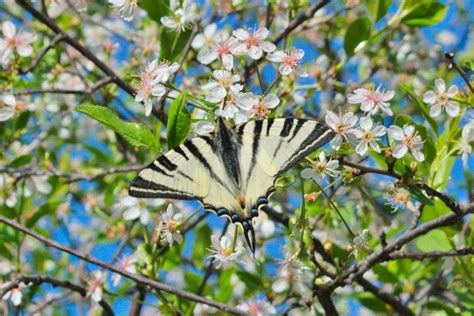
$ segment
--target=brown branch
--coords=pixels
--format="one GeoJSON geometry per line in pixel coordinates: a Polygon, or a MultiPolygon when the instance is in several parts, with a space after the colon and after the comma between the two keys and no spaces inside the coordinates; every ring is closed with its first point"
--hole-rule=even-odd
{"type": "Polygon", "coordinates": [[[245,315],[241,310],[224,304],[195,294],[184,290],[181,290],[163,283],[150,279],[141,275],[134,274],[119,268],[110,265],[89,255],[81,253],[75,250],[60,244],[33,231],[23,226],[18,223],[3,216],[0,216],[0,221],[15,229],[28,235],[40,241],[46,245],[79,258],[83,260],[117,274],[121,275],[143,286],[148,286],[158,291],[162,291],[173,294],[192,301],[197,302],[211,306],[223,311],[239,315],[245,315]]]}
{"type": "MultiPolygon", "coordinates": [[[[21,282],[27,284],[31,283],[37,285],[45,283],[50,284],[54,287],[59,287],[71,290],[71,291],[79,293],[82,297],[86,296],[88,292],[86,288],[68,281],[59,280],[48,276],[25,276],[21,275],[7,285],[8,286],[3,287],[0,293],[0,298],[4,296],[7,292],[13,289],[18,287],[21,282]]],[[[113,311],[109,304],[103,299],[98,303],[103,309],[105,315],[114,315],[113,311]]]]}
{"type": "Polygon", "coordinates": [[[24,68],[20,68],[18,71],[19,74],[22,75],[32,71],[41,61],[44,57],[48,51],[55,47],[57,43],[58,43],[64,39],[63,34],[56,34],[56,35],[48,46],[44,48],[41,52],[32,62],[28,67],[24,68]]]}
{"type": "Polygon", "coordinates": [[[358,279],[364,275],[370,268],[376,264],[390,259],[390,254],[398,250],[403,246],[414,239],[429,232],[430,231],[445,226],[451,225],[463,217],[474,212],[474,206],[472,205],[467,208],[461,214],[451,213],[437,218],[423,224],[412,230],[405,232],[395,240],[387,244],[387,246],[381,248],[370,255],[363,261],[357,264],[343,274],[329,285],[328,288],[332,290],[358,279]]]}
{"type": "Polygon", "coordinates": [[[465,256],[474,255],[474,247],[470,247],[472,248],[467,248],[459,249],[448,251],[443,251],[421,252],[410,252],[412,253],[396,252],[392,253],[388,256],[387,260],[407,259],[421,260],[428,259],[459,256],[465,256]]]}

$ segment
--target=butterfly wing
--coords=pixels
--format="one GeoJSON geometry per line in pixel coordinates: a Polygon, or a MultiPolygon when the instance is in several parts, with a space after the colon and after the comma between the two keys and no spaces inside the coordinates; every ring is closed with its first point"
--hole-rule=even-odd
{"type": "Polygon", "coordinates": [[[257,209],[268,202],[268,198],[274,191],[274,184],[277,177],[299,162],[307,155],[325,144],[333,138],[334,132],[327,126],[317,121],[300,119],[287,118],[285,119],[273,119],[253,121],[234,127],[235,131],[242,138],[242,145],[240,156],[242,175],[242,189],[247,200],[252,203],[252,207],[257,209]]]}

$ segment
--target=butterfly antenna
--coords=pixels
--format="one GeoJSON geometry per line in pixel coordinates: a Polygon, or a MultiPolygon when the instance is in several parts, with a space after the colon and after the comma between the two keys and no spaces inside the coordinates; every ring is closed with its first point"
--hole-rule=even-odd
{"type": "Polygon", "coordinates": [[[342,214],[338,208],[327,194],[323,188],[316,182],[318,181],[313,181],[320,190],[322,193],[328,200],[331,205],[335,210],[345,226],[348,231],[351,235],[353,237],[355,237],[356,236],[350,228],[349,226],[342,215],[342,214]]]}

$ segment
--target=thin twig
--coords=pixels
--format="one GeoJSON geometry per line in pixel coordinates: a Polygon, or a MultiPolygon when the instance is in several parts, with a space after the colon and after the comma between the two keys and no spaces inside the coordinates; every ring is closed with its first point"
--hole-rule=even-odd
{"type": "MultiPolygon", "coordinates": [[[[85,287],[75,284],[69,281],[61,280],[56,279],[48,276],[25,276],[21,275],[11,282],[1,288],[0,295],[0,299],[9,291],[13,289],[18,287],[20,283],[40,285],[45,283],[50,284],[54,287],[59,287],[71,290],[71,291],[79,293],[82,297],[86,296],[88,291],[85,287]]],[[[103,308],[105,315],[114,315],[113,311],[109,304],[103,299],[97,303],[103,308]]]]}
{"type": "Polygon", "coordinates": [[[41,61],[49,50],[50,50],[56,46],[56,44],[63,40],[64,38],[62,34],[56,34],[56,35],[48,46],[43,49],[40,54],[37,55],[37,56],[28,67],[19,69],[18,72],[20,75],[25,74],[32,71],[41,61]]]}
{"type": "Polygon", "coordinates": [[[74,256],[112,272],[123,276],[143,286],[148,286],[158,291],[162,291],[177,295],[183,298],[211,306],[223,311],[240,315],[246,315],[241,310],[227,305],[195,294],[184,290],[181,290],[163,283],[150,279],[141,275],[134,274],[119,268],[114,267],[89,255],[81,253],[68,247],[62,245],[51,239],[45,237],[25,227],[18,223],[3,216],[0,216],[0,221],[15,229],[24,233],[42,242],[46,245],[54,248],[74,256]]]}
{"type": "Polygon", "coordinates": [[[445,57],[449,62],[456,70],[461,76],[467,85],[472,94],[473,92],[474,94],[474,87],[472,86],[470,81],[466,74],[457,64],[454,59],[454,53],[450,52],[446,52],[444,55],[445,57]]]}

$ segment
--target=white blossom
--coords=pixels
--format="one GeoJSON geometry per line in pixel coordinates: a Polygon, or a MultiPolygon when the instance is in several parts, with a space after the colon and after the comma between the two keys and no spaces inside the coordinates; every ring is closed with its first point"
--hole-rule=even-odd
{"type": "Polygon", "coordinates": [[[360,156],[365,155],[370,147],[375,151],[379,153],[381,150],[378,143],[377,143],[380,139],[380,137],[386,134],[386,129],[383,125],[374,124],[370,117],[364,117],[359,120],[360,128],[354,130],[354,133],[358,140],[356,147],[356,151],[360,156]]]}
{"type": "Polygon", "coordinates": [[[343,115],[340,111],[339,116],[328,110],[326,115],[325,120],[327,124],[336,134],[334,138],[330,141],[330,145],[333,149],[338,150],[343,142],[353,140],[356,138],[354,131],[354,129],[358,121],[358,117],[353,114],[355,113],[348,112],[343,115]]]}
{"type": "Polygon", "coordinates": [[[249,109],[256,117],[260,118],[264,118],[269,114],[270,110],[276,108],[280,102],[278,96],[274,94],[269,94],[264,97],[263,98],[252,93],[246,93],[241,97],[237,101],[241,108],[245,109],[249,109]]]}
{"type": "Polygon", "coordinates": [[[220,102],[224,100],[227,95],[229,88],[240,80],[240,76],[237,74],[233,75],[231,71],[226,70],[213,70],[213,76],[215,80],[210,81],[202,87],[202,89],[206,96],[206,100],[210,102],[220,102]]]}
{"type": "Polygon", "coordinates": [[[458,87],[455,85],[451,85],[447,91],[445,81],[441,78],[435,79],[435,90],[429,90],[423,94],[423,101],[430,106],[430,116],[436,117],[440,115],[444,109],[448,115],[452,117],[459,115],[460,109],[459,105],[449,99],[456,96],[458,92],[458,87]]]}
{"type": "Polygon", "coordinates": [[[388,205],[393,208],[393,212],[395,212],[400,209],[403,209],[407,208],[411,210],[415,210],[415,207],[411,201],[410,192],[403,188],[394,188],[391,193],[385,196],[387,202],[384,204],[388,205]]]}
{"type": "Polygon", "coordinates": [[[375,90],[361,88],[354,90],[352,94],[348,95],[348,102],[352,104],[360,104],[362,111],[372,114],[372,115],[378,113],[379,110],[385,114],[391,116],[393,115],[389,102],[394,96],[394,90],[383,91],[380,86],[375,90]]]}
{"type": "Polygon", "coordinates": [[[331,159],[327,160],[326,157],[325,152],[322,150],[317,160],[313,163],[312,168],[306,168],[301,172],[301,176],[305,179],[312,179],[317,182],[319,179],[323,179],[328,180],[328,177],[336,177],[340,172],[336,169],[339,168],[339,161],[331,159]]]}
{"type": "Polygon", "coordinates": [[[23,295],[22,292],[23,289],[28,286],[23,282],[20,282],[17,287],[16,287],[5,293],[2,299],[5,301],[8,301],[6,300],[10,299],[14,306],[18,306],[21,304],[23,295]]]}
{"type": "MultiPolygon", "coordinates": [[[[139,219],[143,225],[147,225],[150,221],[150,214],[148,209],[152,205],[148,205],[144,200],[135,198],[130,196],[126,196],[119,199],[121,200],[113,206],[113,209],[119,212],[123,212],[123,218],[126,220],[134,220],[139,219]]],[[[154,203],[156,207],[157,205],[161,204],[162,200],[158,199],[159,200],[154,200],[148,203],[154,203]]]]}
{"type": "Polygon", "coordinates": [[[188,1],[184,1],[182,7],[176,7],[176,3],[173,1],[170,6],[170,11],[172,15],[166,16],[161,17],[160,22],[166,27],[178,31],[185,31],[189,24],[193,22],[196,17],[196,5],[188,1]]]}
{"type": "Polygon", "coordinates": [[[3,66],[7,66],[10,62],[15,52],[22,57],[27,57],[31,55],[33,51],[31,44],[36,40],[35,34],[26,32],[17,32],[15,24],[9,21],[4,21],[2,24],[2,31],[4,38],[0,38],[0,62],[3,66]]]}
{"type": "Polygon", "coordinates": [[[265,40],[269,36],[269,31],[265,27],[261,27],[260,29],[254,30],[240,28],[234,31],[233,30],[233,35],[242,42],[233,48],[233,53],[238,54],[248,54],[252,59],[257,60],[261,58],[264,52],[269,53],[274,51],[276,47],[273,43],[265,40]]]}
{"type": "Polygon", "coordinates": [[[388,135],[393,139],[399,142],[392,151],[392,155],[396,158],[401,158],[407,154],[409,150],[410,150],[416,160],[420,162],[424,160],[423,147],[423,141],[420,135],[418,135],[414,127],[406,124],[403,129],[398,126],[394,125],[390,126],[388,130],[388,135]]]}
{"type": "Polygon", "coordinates": [[[131,21],[135,15],[135,11],[138,5],[138,0],[108,0],[109,4],[111,4],[119,13],[122,18],[127,21],[131,21]]]}
{"type": "Polygon", "coordinates": [[[8,94],[3,96],[1,101],[0,102],[0,122],[2,122],[6,121],[10,119],[15,115],[16,111],[15,107],[17,103],[14,95],[10,95],[8,94]]]}
{"type": "Polygon", "coordinates": [[[467,164],[469,154],[471,154],[473,150],[473,149],[471,145],[474,141],[474,120],[465,125],[462,130],[461,140],[460,141],[459,148],[463,163],[465,167],[467,164]]]}
{"type": "Polygon", "coordinates": [[[265,300],[256,299],[252,299],[238,305],[236,307],[249,315],[254,316],[265,316],[274,315],[277,313],[275,308],[272,304],[265,300]]]}
{"type": "Polygon", "coordinates": [[[280,75],[287,76],[294,72],[297,75],[301,77],[307,77],[308,75],[300,66],[301,61],[304,55],[304,51],[301,49],[294,49],[287,52],[279,51],[273,52],[267,55],[267,59],[273,62],[280,63],[279,69],[280,75]]]}
{"type": "Polygon", "coordinates": [[[368,239],[370,235],[369,236],[369,231],[365,228],[361,233],[356,235],[353,239],[350,248],[352,248],[351,255],[353,255],[357,258],[360,254],[369,251],[368,239]]]}
{"type": "Polygon", "coordinates": [[[105,276],[107,276],[100,270],[96,270],[92,272],[91,276],[88,281],[88,285],[87,292],[86,296],[90,298],[91,298],[92,301],[97,303],[101,301],[102,299],[103,292],[102,287],[105,280],[105,276]]]}
{"type": "Polygon", "coordinates": [[[194,38],[191,44],[192,48],[197,50],[202,48],[208,46],[212,45],[214,43],[214,39],[217,31],[217,26],[214,22],[210,24],[206,25],[203,32],[202,33],[198,33],[194,38]]]}
{"type": "Polygon", "coordinates": [[[165,213],[161,217],[163,222],[162,233],[162,238],[166,239],[171,247],[175,241],[180,244],[182,243],[183,239],[181,232],[181,228],[184,222],[184,216],[179,210],[175,212],[174,206],[170,203],[167,208],[165,213]]]}
{"type": "Polygon", "coordinates": [[[212,247],[210,250],[213,254],[209,257],[214,259],[216,263],[216,266],[219,270],[221,267],[225,269],[235,264],[243,253],[244,249],[239,245],[234,245],[231,239],[227,236],[223,236],[219,239],[216,235],[212,235],[211,238],[212,247]]]}
{"type": "MultiPolygon", "coordinates": [[[[136,274],[135,273],[137,272],[136,267],[136,263],[137,263],[139,259],[137,255],[133,254],[125,257],[119,262],[118,267],[119,268],[130,273],[136,274]]],[[[112,276],[112,283],[115,287],[116,286],[120,283],[121,278],[121,274],[114,273],[112,276]]]]}
{"type": "Polygon", "coordinates": [[[279,262],[280,267],[279,268],[276,280],[272,283],[272,289],[277,293],[281,293],[289,289],[290,287],[296,290],[301,294],[307,290],[307,288],[304,283],[304,273],[306,269],[304,265],[298,258],[297,254],[292,254],[288,247],[285,247],[284,250],[285,258],[279,262]]]}
{"type": "Polygon", "coordinates": [[[217,59],[220,59],[226,70],[231,70],[234,64],[233,57],[233,52],[234,48],[237,44],[237,40],[233,37],[229,37],[228,33],[221,31],[216,34],[208,45],[199,50],[197,57],[198,61],[206,65],[211,63],[217,59]]]}
{"type": "Polygon", "coordinates": [[[216,115],[223,117],[227,119],[232,119],[235,124],[240,124],[245,122],[253,115],[252,112],[251,104],[245,100],[251,97],[252,93],[244,93],[240,90],[244,87],[240,84],[236,84],[231,86],[225,102],[222,108],[216,109],[216,115]]]}

